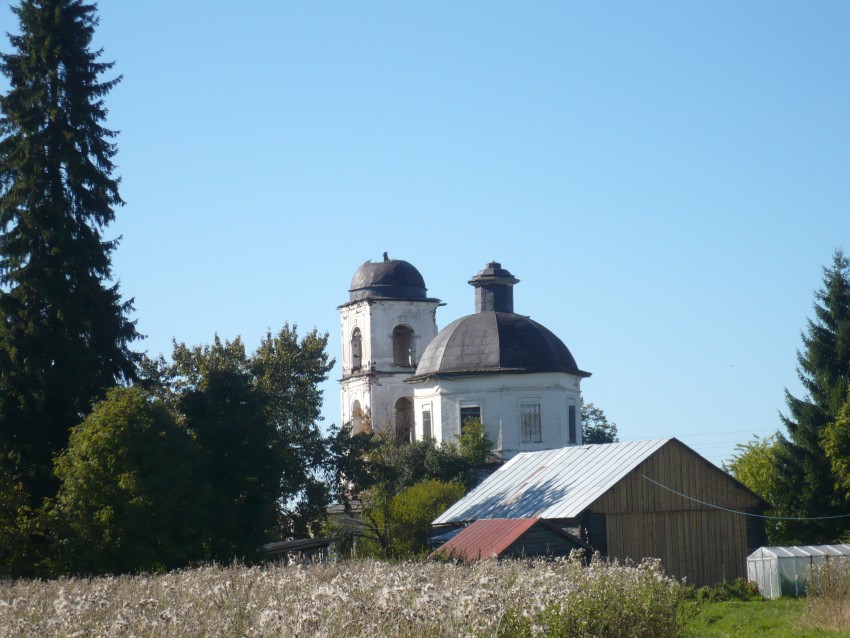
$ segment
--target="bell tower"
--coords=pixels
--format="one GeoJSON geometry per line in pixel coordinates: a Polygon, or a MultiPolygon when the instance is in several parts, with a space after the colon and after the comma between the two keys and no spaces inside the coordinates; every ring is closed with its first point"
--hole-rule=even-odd
{"type": "Polygon", "coordinates": [[[418,361],[427,346],[437,333],[436,310],[442,303],[437,299],[428,297],[423,277],[414,266],[404,260],[390,259],[385,252],[383,262],[366,261],[354,274],[349,288],[350,300],[339,307],[342,337],[342,361],[341,398],[342,424],[349,424],[355,432],[370,423],[373,430],[391,433],[399,443],[411,442],[413,434],[413,387],[403,382],[415,373],[418,361]]]}

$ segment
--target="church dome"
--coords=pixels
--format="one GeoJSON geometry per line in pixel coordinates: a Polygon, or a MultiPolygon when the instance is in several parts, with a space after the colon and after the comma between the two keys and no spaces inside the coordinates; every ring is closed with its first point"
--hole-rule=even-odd
{"type": "Polygon", "coordinates": [[[559,338],[543,326],[527,317],[510,312],[484,311],[460,318],[441,330],[425,349],[411,382],[434,376],[451,376],[461,374],[484,374],[496,372],[564,372],[586,377],[590,374],[580,370],[569,350],[559,338]]]}
{"type": "Polygon", "coordinates": [[[404,260],[390,259],[385,258],[383,262],[374,262],[368,261],[359,267],[352,278],[349,291],[351,302],[374,298],[405,299],[425,299],[427,290],[422,275],[412,264],[404,260]]]}

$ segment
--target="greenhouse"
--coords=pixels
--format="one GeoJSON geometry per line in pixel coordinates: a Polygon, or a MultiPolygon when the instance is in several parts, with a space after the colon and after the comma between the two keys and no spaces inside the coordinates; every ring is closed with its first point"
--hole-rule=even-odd
{"type": "Polygon", "coordinates": [[[812,567],[828,560],[842,560],[850,557],[850,544],[833,545],[770,547],[761,547],[747,558],[747,570],[748,580],[757,584],[760,593],[767,598],[777,598],[781,596],[798,596],[805,595],[812,567]]]}

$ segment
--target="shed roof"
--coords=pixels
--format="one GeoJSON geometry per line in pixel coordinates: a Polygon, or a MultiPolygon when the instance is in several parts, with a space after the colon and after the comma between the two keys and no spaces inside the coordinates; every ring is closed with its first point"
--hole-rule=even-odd
{"type": "Polygon", "coordinates": [[[519,453],[477,487],[432,522],[436,525],[467,522],[482,519],[509,518],[575,518],[642,462],[674,438],[666,438],[632,442],[572,446],[553,450],[519,453]]]}
{"type": "Polygon", "coordinates": [[[333,537],[326,537],[302,539],[274,542],[266,544],[261,547],[264,553],[270,555],[287,552],[296,552],[327,547],[339,539],[334,535],[333,537]]]}
{"type": "Polygon", "coordinates": [[[535,518],[513,519],[491,519],[479,520],[473,523],[454,536],[443,545],[432,556],[436,554],[463,559],[469,561],[488,558],[499,555],[540,519],[535,518]]]}

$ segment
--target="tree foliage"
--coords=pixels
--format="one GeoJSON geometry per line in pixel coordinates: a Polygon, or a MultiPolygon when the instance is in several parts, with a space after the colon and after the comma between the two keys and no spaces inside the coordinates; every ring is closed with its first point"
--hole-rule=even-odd
{"type": "Polygon", "coordinates": [[[839,411],[834,420],[827,424],[823,436],[822,443],[827,456],[830,460],[835,479],[835,486],[846,502],[850,502],[850,390],[847,399],[839,411]]]}
{"type": "Polygon", "coordinates": [[[582,400],[581,407],[582,435],[584,444],[611,443],[618,441],[618,432],[616,423],[609,422],[603,410],[597,407],[592,403],[584,403],[582,400]]]}
{"type": "Polygon", "coordinates": [[[462,484],[434,479],[424,479],[390,497],[386,510],[379,508],[372,512],[366,509],[365,516],[374,515],[377,525],[388,531],[388,554],[393,557],[402,558],[421,556],[429,551],[427,540],[432,521],[463,496],[466,491],[462,484]],[[388,517],[385,521],[381,519],[383,515],[388,517]]]}
{"type": "Polygon", "coordinates": [[[204,522],[208,557],[221,561],[253,556],[261,544],[285,534],[303,533],[313,518],[323,516],[329,488],[320,480],[329,466],[327,443],[317,425],[322,397],[319,387],[333,365],[326,352],[327,336],[314,331],[299,339],[296,326],[285,325],[277,334],[267,333],[254,355],[248,356],[241,339],[223,342],[216,336],[212,345],[190,347],[175,343],[171,364],[162,359],[144,363],[144,382],[178,413],[199,447],[202,470],[209,493],[204,522]]]}
{"type": "Polygon", "coordinates": [[[198,474],[198,450],[190,435],[166,406],[139,388],[116,388],[108,391],[107,398],[95,405],[90,415],[72,431],[68,448],[56,459],[55,470],[61,486],[50,513],[58,544],[59,567],[61,572],[109,573],[172,568],[201,557],[202,503],[208,502],[209,494],[206,484],[198,474]]]}
{"type": "Polygon", "coordinates": [[[52,476],[52,457],[66,447],[69,432],[116,381],[133,377],[136,358],[129,345],[138,337],[134,323],[127,318],[133,306],[121,300],[117,284],[111,284],[111,254],[117,243],[102,237],[103,228],[114,219],[114,208],[122,204],[114,176],[115,133],[102,125],[106,116],[105,97],[120,79],[100,80],[113,64],[100,61],[100,52],[90,50],[96,21],[95,6],[76,0],[24,0],[12,9],[19,21],[20,34],[9,36],[13,52],[0,55],[0,68],[11,88],[0,100],[0,349],[0,468],[24,486],[34,506],[55,493],[56,484],[52,476]]]}
{"type": "MultiPolygon", "coordinates": [[[[736,451],[729,462],[724,464],[724,469],[747,487],[770,503],[779,506],[766,512],[772,516],[783,516],[788,514],[780,506],[786,500],[782,494],[782,487],[779,481],[778,434],[764,438],[754,437],[753,441],[736,445],[736,451]]],[[[782,544],[787,536],[787,523],[782,520],[769,519],[766,523],[766,530],[770,544],[782,544]]]]}
{"type": "Polygon", "coordinates": [[[464,421],[461,434],[458,438],[458,449],[461,457],[472,467],[480,466],[497,459],[493,451],[493,442],[486,433],[484,424],[480,419],[472,418],[464,421]]]}
{"type": "Polygon", "coordinates": [[[338,450],[340,491],[337,496],[347,505],[355,501],[361,506],[359,514],[347,507],[348,514],[328,523],[334,533],[361,538],[358,554],[385,557],[407,557],[420,553],[430,525],[418,527],[412,521],[412,513],[406,509],[411,501],[423,503],[437,502],[451,493],[454,502],[479,481],[479,472],[488,461],[494,461],[491,442],[480,423],[469,422],[457,442],[438,445],[433,438],[399,446],[393,438],[367,431],[352,434],[347,426],[335,433],[331,447],[338,450]],[[418,484],[423,486],[408,496],[401,497],[418,484]],[[434,494],[427,495],[428,486],[434,487],[434,494]]]}
{"type": "MultiPolygon", "coordinates": [[[[798,375],[806,393],[801,399],[786,391],[787,414],[781,417],[789,435],[779,437],[777,452],[780,489],[777,497],[783,510],[799,517],[826,517],[844,513],[848,501],[844,492],[837,489],[832,460],[841,461],[840,456],[830,460],[829,452],[837,453],[847,447],[840,441],[842,428],[838,426],[828,433],[830,424],[837,423],[847,395],[850,376],[850,263],[841,250],[836,250],[830,267],[824,268],[822,288],[815,293],[814,318],[808,321],[806,332],[802,334],[803,349],[798,352],[798,375]]],[[[788,526],[788,541],[812,543],[836,541],[846,529],[849,522],[845,519],[798,522],[788,526]]]]}
{"type": "Polygon", "coordinates": [[[32,571],[33,559],[30,538],[36,525],[36,520],[26,492],[22,483],[14,478],[11,473],[0,471],[0,578],[15,576],[32,571]]]}

